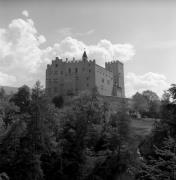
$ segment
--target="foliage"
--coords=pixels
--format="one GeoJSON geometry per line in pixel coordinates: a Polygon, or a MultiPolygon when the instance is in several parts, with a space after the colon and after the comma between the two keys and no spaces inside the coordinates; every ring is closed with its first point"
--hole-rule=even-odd
{"type": "Polygon", "coordinates": [[[25,85],[21,87],[17,90],[19,91],[11,97],[10,102],[14,102],[15,105],[19,107],[21,112],[23,113],[28,111],[29,106],[30,102],[30,90],[28,86],[25,85]]]}
{"type": "Polygon", "coordinates": [[[142,114],[147,111],[148,111],[149,106],[148,108],[148,106],[147,99],[141,94],[137,92],[132,98],[133,102],[133,109],[137,111],[142,114]]]}
{"type": "Polygon", "coordinates": [[[153,92],[149,90],[145,90],[147,91],[143,91],[142,94],[141,94],[137,92],[132,98],[133,102],[133,107],[131,108],[135,111],[139,112],[141,115],[153,118],[159,118],[160,112],[160,102],[159,98],[156,93],[153,92]]]}
{"type": "Polygon", "coordinates": [[[174,102],[175,102],[176,98],[176,84],[172,84],[168,91],[170,94],[174,102]]]}
{"type": "Polygon", "coordinates": [[[3,87],[1,87],[0,92],[0,100],[4,99],[6,95],[5,91],[3,87]]]}
{"type": "Polygon", "coordinates": [[[166,139],[165,138],[163,147],[159,148],[155,146],[155,154],[154,156],[150,156],[150,159],[142,161],[138,175],[138,179],[145,180],[153,180],[168,179],[172,180],[176,179],[176,143],[174,139],[170,137],[166,139]]]}
{"type": "Polygon", "coordinates": [[[55,96],[52,100],[52,101],[55,106],[55,107],[60,108],[62,108],[64,103],[64,101],[63,96],[55,96]]]}
{"type": "Polygon", "coordinates": [[[109,105],[97,96],[97,91],[95,90],[91,93],[84,92],[78,96],[73,98],[70,106],[66,106],[62,108],[57,108],[52,104],[50,104],[45,96],[44,91],[40,83],[41,82],[37,82],[31,92],[25,87],[21,87],[17,93],[11,98],[10,102],[6,101],[7,105],[1,104],[3,115],[10,107],[14,113],[11,115],[14,120],[9,122],[5,132],[0,137],[0,173],[3,172],[7,173],[10,179],[19,180],[25,179],[28,180],[54,180],[58,179],[65,180],[69,179],[76,180],[80,179],[84,180],[93,178],[96,179],[112,179],[120,174],[124,173],[128,169],[130,162],[130,153],[129,149],[130,137],[130,122],[125,110],[114,114],[109,110],[109,105]],[[13,110],[12,106],[19,107],[19,111],[13,110]]]}
{"type": "Polygon", "coordinates": [[[2,120],[3,124],[6,128],[10,125],[15,122],[16,118],[16,114],[19,112],[19,108],[15,105],[14,104],[14,103],[6,101],[0,101],[0,117],[2,120]]]}
{"type": "Polygon", "coordinates": [[[7,174],[5,173],[1,173],[0,176],[0,180],[9,180],[9,178],[7,174]]]}
{"type": "MultiPolygon", "coordinates": [[[[27,98],[22,96],[16,99],[19,104],[17,105],[21,106],[23,101],[26,108],[25,110],[21,108],[21,112],[16,117],[16,121],[8,128],[6,133],[3,136],[1,140],[0,149],[1,160],[0,163],[0,172],[6,172],[10,178],[21,180],[23,179],[30,180],[36,179],[37,180],[43,180],[43,170],[41,164],[41,155],[49,152],[53,146],[52,132],[54,125],[52,125],[53,121],[49,122],[48,116],[50,109],[47,105],[44,95],[43,90],[42,90],[39,82],[38,81],[32,91],[32,95],[27,98]]],[[[28,93],[22,93],[22,95],[26,94],[28,97],[28,93]]],[[[19,97],[18,95],[14,97],[19,97]]]]}
{"type": "Polygon", "coordinates": [[[170,89],[166,92],[164,94],[161,103],[161,110],[163,111],[161,114],[161,118],[160,122],[155,123],[155,125],[150,136],[146,138],[140,146],[140,150],[142,154],[144,159],[142,159],[144,160],[139,162],[137,177],[139,179],[153,180],[168,179],[172,180],[176,179],[176,150],[175,152],[176,144],[176,122],[175,124],[176,114],[175,94],[176,92],[175,85],[172,85],[170,89]],[[171,96],[173,101],[169,101],[171,96]]]}

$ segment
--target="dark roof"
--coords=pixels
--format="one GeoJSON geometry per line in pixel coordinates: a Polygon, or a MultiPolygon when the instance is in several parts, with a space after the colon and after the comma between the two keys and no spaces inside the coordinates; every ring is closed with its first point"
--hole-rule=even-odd
{"type": "Polygon", "coordinates": [[[88,58],[85,50],[82,57],[84,60],[84,58],[88,58]]]}

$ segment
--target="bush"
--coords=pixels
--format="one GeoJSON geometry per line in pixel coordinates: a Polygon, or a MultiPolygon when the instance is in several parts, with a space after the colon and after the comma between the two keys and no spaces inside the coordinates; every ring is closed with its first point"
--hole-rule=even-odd
{"type": "Polygon", "coordinates": [[[63,96],[56,96],[52,99],[52,103],[56,106],[54,107],[61,108],[62,108],[64,104],[64,100],[63,96]]]}

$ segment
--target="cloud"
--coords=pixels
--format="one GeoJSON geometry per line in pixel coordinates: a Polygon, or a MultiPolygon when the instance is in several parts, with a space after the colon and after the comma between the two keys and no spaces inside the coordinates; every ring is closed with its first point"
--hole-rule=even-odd
{"type": "Polygon", "coordinates": [[[80,59],[82,55],[84,49],[86,49],[89,59],[96,59],[96,62],[100,65],[104,66],[105,62],[105,61],[120,60],[121,62],[125,62],[132,59],[135,54],[135,52],[134,47],[130,44],[112,44],[110,41],[106,40],[100,40],[97,44],[93,45],[87,45],[83,42],[71,37],[67,37],[64,39],[59,43],[54,44],[54,45],[52,48],[53,54],[56,55],[61,56],[59,57],[65,58],[67,57],[71,59],[74,57],[77,59],[80,59]]]}
{"type": "Polygon", "coordinates": [[[85,32],[74,32],[72,28],[70,27],[62,27],[64,28],[59,28],[61,29],[57,30],[57,32],[60,38],[65,38],[71,36],[72,37],[76,37],[74,38],[84,36],[88,36],[94,33],[96,31],[93,29],[91,29],[85,32]]]}
{"type": "Polygon", "coordinates": [[[73,32],[72,34],[72,28],[68,27],[63,27],[65,28],[61,28],[56,32],[60,35],[59,36],[63,37],[72,36],[73,32]]]}
{"type": "Polygon", "coordinates": [[[77,36],[86,36],[91,35],[96,31],[93,29],[88,30],[90,31],[79,33],[74,34],[77,36]]]}
{"type": "Polygon", "coordinates": [[[14,84],[16,81],[16,77],[10,75],[0,72],[0,87],[1,85],[8,86],[14,84]]]}
{"type": "Polygon", "coordinates": [[[23,10],[22,12],[22,16],[23,15],[27,17],[29,17],[29,14],[27,10],[23,10]]]}
{"type": "MultiPolygon", "coordinates": [[[[89,45],[77,39],[71,37],[67,37],[51,46],[44,48],[41,47],[42,44],[46,42],[46,38],[38,32],[32,19],[28,18],[24,19],[20,18],[12,20],[8,27],[4,29],[0,28],[0,71],[1,79],[0,83],[11,83],[12,86],[20,86],[24,84],[33,85],[37,79],[41,80],[44,84],[46,65],[49,63],[57,56],[65,59],[67,56],[70,60],[74,57],[77,59],[81,59],[85,47],[89,58],[90,59],[96,59],[97,64],[104,66],[105,61],[110,61],[113,59],[118,59],[124,62],[132,59],[135,54],[134,47],[130,44],[114,44],[107,40],[100,40],[97,44],[89,45]]],[[[24,13],[27,18],[28,14],[23,11],[23,15],[24,13]]],[[[69,29],[64,31],[69,33],[69,29]]],[[[88,33],[92,33],[91,31],[88,33]]]]}
{"type": "Polygon", "coordinates": [[[21,19],[14,19],[9,25],[7,29],[0,29],[0,64],[1,64],[0,68],[0,72],[3,73],[13,76],[17,78],[19,83],[27,83],[31,81],[32,79],[32,75],[38,72],[39,67],[40,67],[42,52],[41,48],[39,46],[45,42],[46,41],[45,37],[39,34],[38,33],[34,25],[34,22],[30,19],[25,20],[21,19]]]}
{"type": "Polygon", "coordinates": [[[150,72],[147,73],[142,75],[137,75],[134,73],[128,73],[125,79],[126,96],[129,97],[133,95],[137,92],[141,92],[145,90],[151,90],[155,92],[161,97],[163,93],[163,91],[168,89],[169,88],[169,84],[168,84],[165,76],[164,75],[150,72]]]}

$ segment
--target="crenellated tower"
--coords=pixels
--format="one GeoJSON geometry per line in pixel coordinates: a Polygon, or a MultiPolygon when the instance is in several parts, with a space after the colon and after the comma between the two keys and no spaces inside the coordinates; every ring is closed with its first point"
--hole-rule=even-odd
{"type": "Polygon", "coordinates": [[[112,95],[115,96],[121,97],[125,97],[124,79],[124,70],[123,63],[121,63],[121,62],[117,60],[118,61],[114,61],[105,63],[105,69],[113,73],[113,90],[112,95]]]}

